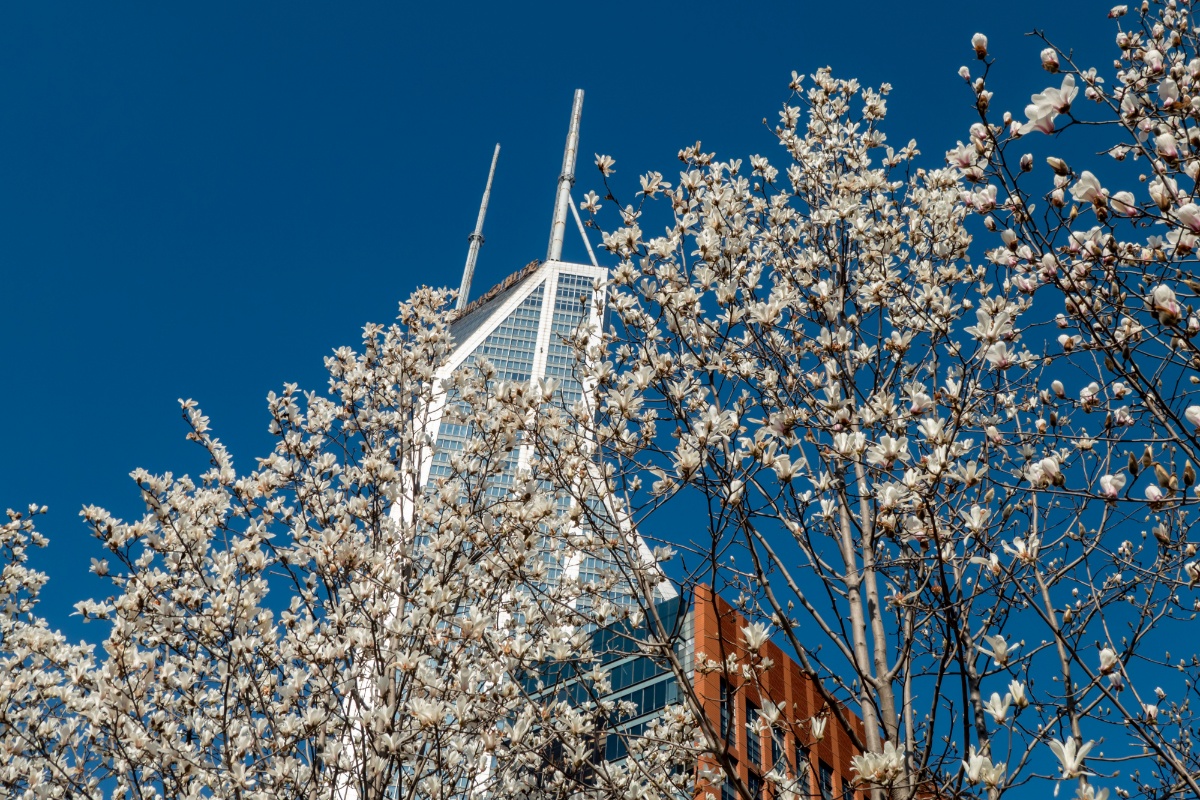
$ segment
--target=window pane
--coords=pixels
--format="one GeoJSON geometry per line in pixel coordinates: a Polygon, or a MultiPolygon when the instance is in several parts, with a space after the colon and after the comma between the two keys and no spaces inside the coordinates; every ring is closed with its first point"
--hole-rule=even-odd
{"type": "Polygon", "coordinates": [[[750,763],[757,767],[762,767],[761,736],[757,731],[757,721],[759,717],[759,709],[748,702],[747,707],[747,739],[746,752],[750,763]]]}

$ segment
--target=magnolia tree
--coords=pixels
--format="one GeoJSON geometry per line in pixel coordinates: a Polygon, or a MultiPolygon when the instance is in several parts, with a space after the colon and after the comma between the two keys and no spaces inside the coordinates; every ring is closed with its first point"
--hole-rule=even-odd
{"type": "MultiPolygon", "coordinates": [[[[824,71],[794,81],[775,130],[784,160],[721,161],[697,145],[683,149],[678,182],[643,174],[637,200],[606,225],[605,205],[594,192],[582,203],[618,261],[609,291],[608,363],[585,364],[598,384],[595,436],[610,467],[610,485],[643,529],[658,530],[683,502],[706,509],[684,557],[691,574],[732,587],[818,682],[830,715],[843,715],[837,700],[858,708],[866,727],[853,765],[859,785],[877,797],[1004,795],[1065,789],[1082,799],[1116,795],[1160,798],[1200,795],[1196,691],[1200,568],[1193,530],[1200,427],[1200,319],[1187,304],[1200,290],[1193,268],[1200,229],[1200,44],[1187,5],[1173,1],[1118,17],[1115,73],[1106,80],[1048,42],[1040,58],[1054,80],[1017,116],[995,113],[986,36],[974,36],[975,66],[963,68],[980,115],[965,142],[923,168],[915,145],[888,147],[883,131],[888,86],[868,89],[824,71]]],[[[620,195],[610,156],[597,156],[609,200],[620,195]]]]}
{"type": "Polygon", "coordinates": [[[293,385],[268,399],[277,447],[250,472],[240,472],[193,402],[182,403],[192,439],[205,449],[212,466],[196,479],[134,472],[147,512],[140,520],[120,521],[98,507],[83,515],[110,555],[93,568],[113,581],[113,597],[79,603],[79,613],[107,631],[101,648],[71,644],[34,615],[45,577],[27,567],[27,547],[45,544],[30,515],[12,513],[0,536],[4,559],[0,595],[0,783],[8,797],[226,798],[673,797],[691,785],[694,738],[685,712],[629,745],[631,756],[623,766],[604,765],[600,756],[611,721],[630,709],[606,698],[608,683],[590,632],[598,625],[637,625],[641,596],[616,604],[605,581],[547,580],[547,549],[569,558],[600,553],[615,570],[626,557],[651,599],[662,575],[619,536],[580,528],[574,515],[556,513],[570,498],[532,458],[511,490],[495,490],[515,454],[543,439],[558,449],[561,463],[592,459],[552,398],[553,388],[499,383],[484,361],[439,383],[432,378],[452,349],[446,294],[423,289],[401,308],[399,326],[367,326],[361,353],[344,348],[328,359],[329,395],[301,394],[293,385]],[[473,432],[465,448],[448,461],[451,474],[424,488],[418,477],[432,445],[427,434],[432,413],[473,432]]]}

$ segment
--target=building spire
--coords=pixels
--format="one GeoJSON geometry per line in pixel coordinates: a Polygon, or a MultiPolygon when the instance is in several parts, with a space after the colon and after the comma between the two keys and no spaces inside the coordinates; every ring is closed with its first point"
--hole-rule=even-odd
{"type": "Polygon", "coordinates": [[[574,173],[578,146],[579,130],[584,93],[582,89],[576,89],[561,173],[559,179],[549,247],[547,254],[547,261],[560,261],[567,220],[568,211],[570,204],[570,190],[574,182],[574,173]]]}
{"type": "Polygon", "coordinates": [[[472,278],[480,247],[484,241],[482,231],[494,175],[501,144],[497,143],[495,149],[474,232],[469,237],[469,248],[460,289],[455,309],[461,310],[467,304],[472,278]]]}

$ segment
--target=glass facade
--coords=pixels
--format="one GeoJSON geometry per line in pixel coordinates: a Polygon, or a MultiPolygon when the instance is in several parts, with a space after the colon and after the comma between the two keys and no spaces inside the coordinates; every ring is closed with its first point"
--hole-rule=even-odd
{"type": "MultiPolygon", "coordinates": [[[[544,283],[540,283],[533,292],[512,312],[466,358],[460,368],[470,368],[483,356],[496,368],[496,379],[503,381],[528,381],[532,375],[538,327],[543,301],[544,283]]],[[[457,452],[461,452],[473,433],[469,428],[454,421],[452,415],[457,398],[452,396],[446,399],[447,417],[439,426],[429,477],[430,481],[451,474],[450,460],[457,452]]],[[[500,492],[511,486],[516,473],[517,457],[514,450],[511,466],[497,482],[496,492],[500,492]]]]}
{"type": "MultiPolygon", "coordinates": [[[[545,267],[512,276],[493,297],[487,298],[450,327],[459,347],[470,347],[456,369],[470,369],[484,359],[495,369],[494,381],[527,382],[545,378],[557,381],[554,402],[570,412],[583,395],[577,368],[575,349],[569,340],[590,320],[596,303],[595,273],[563,266],[545,267]]],[[[602,543],[611,540],[618,530],[610,506],[597,496],[587,502],[587,512],[580,523],[600,533],[600,545],[590,553],[568,555],[564,543],[548,535],[539,543],[546,569],[542,590],[559,585],[568,571],[576,568],[580,583],[603,587],[595,590],[613,603],[628,604],[631,598],[602,543]]],[[[429,484],[463,470],[452,468],[452,459],[466,447],[474,432],[456,417],[456,397],[446,397],[446,410],[438,427],[428,477],[429,484]]],[[[487,495],[503,499],[516,483],[521,466],[522,448],[514,448],[506,463],[488,479],[487,495]]],[[[571,504],[571,498],[563,491],[554,499],[557,512],[564,513],[571,504]]],[[[578,601],[585,608],[591,598],[585,596],[578,601]]]]}
{"type": "Polygon", "coordinates": [[[545,376],[559,381],[558,399],[568,408],[582,397],[582,387],[577,377],[574,349],[567,343],[589,316],[593,297],[593,278],[563,272],[558,275],[556,286],[550,338],[547,348],[545,376]]]}
{"type": "MultiPolygon", "coordinates": [[[[642,653],[640,642],[645,640],[649,632],[644,625],[633,629],[626,622],[594,631],[591,644],[608,679],[608,689],[602,699],[617,702],[616,709],[605,726],[608,730],[602,753],[605,761],[616,762],[626,757],[630,741],[642,735],[649,725],[665,708],[682,701],[678,680],[664,663],[642,653]]],[[[586,664],[556,663],[548,665],[527,681],[527,690],[535,697],[553,696],[576,705],[599,699],[588,674],[590,666],[586,664]]],[[[677,596],[656,605],[657,615],[678,645],[677,650],[685,662],[690,659],[690,642],[685,643],[684,634],[692,630],[693,620],[690,610],[684,607],[677,596]]]]}

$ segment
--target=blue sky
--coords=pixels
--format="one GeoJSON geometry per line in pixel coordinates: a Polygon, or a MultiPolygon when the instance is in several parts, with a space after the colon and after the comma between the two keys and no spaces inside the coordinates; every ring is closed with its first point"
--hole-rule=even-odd
{"type": "MultiPolygon", "coordinates": [[[[475,285],[477,292],[545,251],[572,90],[586,89],[577,198],[598,183],[591,154],[604,151],[616,157],[618,185],[633,186],[641,170],[674,171],[676,150],[699,139],[724,158],[773,153],[773,140],[760,124],[786,99],[789,73],[831,65],[838,74],[893,84],[888,131],[893,143],[916,137],[931,165],[971,124],[970,95],[955,71],[973,59],[969,36],[984,30],[999,57],[994,104],[1019,111],[1048,81],[1037,65],[1038,42],[1021,35],[1037,26],[1104,63],[1112,33],[1102,3],[1066,12],[1042,2],[917,4],[873,1],[865,3],[655,4],[231,4],[9,4],[0,16],[0,507],[50,506],[42,527],[53,543],[35,562],[52,576],[44,613],[74,635],[84,632],[67,615],[74,602],[107,586],[85,574],[90,557],[102,555],[77,516],[83,504],[100,504],[125,517],[141,514],[140,502],[128,474],[133,468],[196,473],[203,465],[185,436],[176,398],[197,398],[243,469],[270,447],[264,396],[287,380],[323,390],[322,358],[338,345],[357,343],[363,322],[392,320],[397,303],[419,284],[457,285],[493,145],[503,145],[475,285]]],[[[585,259],[575,232],[568,231],[566,258],[585,259]]]]}

